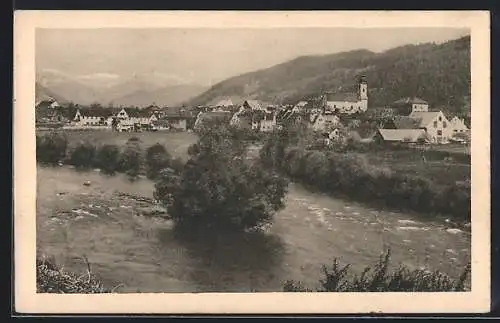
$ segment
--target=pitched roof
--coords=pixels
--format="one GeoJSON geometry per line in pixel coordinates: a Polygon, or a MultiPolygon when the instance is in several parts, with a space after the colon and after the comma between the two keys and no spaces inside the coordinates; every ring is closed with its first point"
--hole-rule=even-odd
{"type": "Polygon", "coordinates": [[[180,119],[189,118],[193,117],[192,111],[183,107],[168,107],[163,110],[163,114],[164,118],[171,119],[180,119]]]}
{"type": "Polygon", "coordinates": [[[298,116],[300,114],[292,111],[294,110],[292,109],[282,109],[277,112],[276,118],[277,122],[280,122],[292,119],[298,116]]]}
{"type": "Polygon", "coordinates": [[[224,121],[228,121],[232,118],[233,114],[229,112],[221,111],[211,111],[209,112],[205,112],[200,114],[199,117],[202,122],[205,121],[219,120],[224,121]]]}
{"type": "Polygon", "coordinates": [[[420,128],[420,119],[414,118],[407,116],[396,116],[393,121],[397,129],[416,129],[420,128]]]}
{"type": "Polygon", "coordinates": [[[426,126],[437,117],[440,113],[440,111],[432,111],[428,112],[411,112],[409,116],[411,118],[417,119],[421,121],[419,125],[420,127],[424,127],[426,126]]]}
{"type": "Polygon", "coordinates": [[[302,101],[298,102],[295,106],[296,107],[300,107],[298,108],[304,107],[309,103],[306,101],[302,101]]]}
{"type": "Polygon", "coordinates": [[[257,100],[245,100],[244,104],[245,102],[250,108],[254,110],[258,110],[262,109],[261,105],[260,104],[257,100]]]}
{"type": "Polygon", "coordinates": [[[382,137],[386,141],[395,141],[399,142],[404,141],[416,142],[419,138],[423,138],[425,135],[425,131],[422,129],[378,129],[378,131],[382,137]]]}
{"type": "Polygon", "coordinates": [[[426,101],[417,97],[405,97],[407,98],[402,98],[398,100],[393,103],[395,105],[414,104],[429,104],[426,101]]]}
{"type": "Polygon", "coordinates": [[[326,94],[326,98],[327,104],[330,102],[358,102],[359,98],[357,94],[355,93],[346,92],[342,93],[330,93],[326,94]]]}
{"type": "Polygon", "coordinates": [[[153,114],[152,113],[149,109],[144,109],[128,108],[124,108],[124,109],[129,117],[142,118],[140,117],[145,118],[149,117],[153,114]]]}
{"type": "Polygon", "coordinates": [[[109,108],[101,108],[85,107],[83,108],[81,107],[77,109],[79,110],[81,115],[85,117],[110,117],[114,115],[113,110],[109,108]]]}

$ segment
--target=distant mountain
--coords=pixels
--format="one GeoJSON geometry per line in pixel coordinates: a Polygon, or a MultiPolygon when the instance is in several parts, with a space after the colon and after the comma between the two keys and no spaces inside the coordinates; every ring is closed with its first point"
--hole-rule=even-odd
{"type": "Polygon", "coordinates": [[[454,112],[460,112],[470,106],[470,35],[459,39],[440,44],[409,45],[392,49],[381,53],[376,53],[366,50],[360,50],[320,56],[305,56],[265,69],[230,78],[215,85],[207,91],[186,103],[190,105],[201,105],[227,98],[238,99],[255,99],[278,103],[295,103],[303,99],[316,96],[325,91],[338,91],[355,86],[358,76],[366,75],[369,87],[369,107],[384,106],[402,97],[419,97],[429,102],[431,107],[439,107],[454,112]]]}
{"type": "Polygon", "coordinates": [[[37,83],[53,93],[57,93],[61,96],[72,102],[82,104],[89,104],[100,101],[101,95],[101,91],[97,89],[84,84],[77,79],[58,71],[52,70],[46,70],[42,71],[38,71],[36,79],[37,83]]]}
{"type": "Polygon", "coordinates": [[[68,102],[68,100],[61,96],[48,89],[37,82],[35,84],[35,100],[36,104],[37,102],[53,100],[57,101],[59,104],[63,104],[68,102]]]}
{"type": "Polygon", "coordinates": [[[174,85],[152,90],[143,89],[137,90],[123,96],[112,99],[113,105],[130,105],[142,107],[154,104],[161,106],[171,106],[178,105],[185,101],[198,95],[207,89],[206,87],[200,85],[186,84],[179,85],[174,85]]]}
{"type": "Polygon", "coordinates": [[[114,79],[107,80],[102,78],[98,73],[95,78],[88,76],[81,78],[68,75],[62,72],[54,70],[43,70],[37,72],[37,84],[50,92],[59,94],[68,100],[79,104],[88,105],[94,103],[105,105],[112,103],[116,105],[131,105],[143,107],[155,103],[159,105],[174,105],[190,99],[195,96],[203,92],[207,88],[200,85],[187,83],[183,80],[170,75],[155,72],[138,74],[123,80],[118,81],[114,79]]]}

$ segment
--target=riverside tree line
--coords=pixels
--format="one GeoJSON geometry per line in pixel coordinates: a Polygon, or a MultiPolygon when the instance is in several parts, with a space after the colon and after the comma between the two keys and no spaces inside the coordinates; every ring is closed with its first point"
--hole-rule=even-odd
{"type": "MultiPolygon", "coordinates": [[[[189,147],[187,163],[173,158],[162,145],[156,144],[143,150],[139,139],[131,138],[123,148],[112,145],[95,146],[89,143],[81,143],[68,152],[66,139],[60,134],[55,133],[37,137],[37,158],[40,163],[57,164],[61,162],[71,164],[78,168],[98,167],[105,173],[123,172],[131,176],[142,174],[155,181],[155,198],[165,206],[175,225],[174,230],[182,235],[194,235],[203,239],[212,239],[225,234],[244,234],[248,231],[258,231],[267,225],[272,224],[274,215],[285,206],[289,177],[324,185],[324,189],[334,193],[338,192],[358,198],[388,199],[390,191],[387,187],[384,192],[377,180],[382,179],[388,188],[401,190],[394,193],[403,201],[406,196],[410,206],[416,206],[430,195],[428,185],[416,179],[402,178],[371,168],[359,161],[344,159],[340,154],[319,152],[306,152],[294,147],[301,134],[284,131],[277,132],[266,141],[259,157],[255,159],[247,158],[249,143],[244,132],[221,124],[207,126],[200,130],[198,142],[189,147]]],[[[393,272],[389,271],[390,252],[372,268],[368,267],[360,274],[352,273],[349,266],[340,267],[336,259],[331,267],[323,266],[323,276],[320,280],[322,288],[317,291],[449,291],[464,290],[470,267],[466,267],[460,277],[453,279],[442,273],[402,267],[393,272]]],[[[37,262],[38,277],[51,277],[59,282],[37,281],[39,291],[81,292],[81,284],[70,284],[76,276],[66,274],[60,269],[41,260],[37,262]],[[68,287],[77,285],[79,289],[75,291],[68,287]]],[[[300,282],[285,281],[283,291],[309,291],[300,282]]],[[[442,196],[456,198],[455,203],[463,203],[461,194],[442,196]]],[[[96,292],[103,292],[102,286],[93,282],[92,288],[101,288],[96,292]]],[[[460,213],[457,217],[465,217],[460,213]]]]}

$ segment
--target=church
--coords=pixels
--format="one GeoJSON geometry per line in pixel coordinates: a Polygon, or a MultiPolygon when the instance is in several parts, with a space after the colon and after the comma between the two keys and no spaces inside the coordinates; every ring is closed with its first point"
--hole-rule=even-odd
{"type": "Polygon", "coordinates": [[[327,93],[325,96],[327,109],[333,112],[344,114],[353,114],[359,112],[361,113],[366,111],[368,107],[368,89],[366,79],[363,75],[359,80],[357,87],[357,93],[352,93],[348,92],[344,93],[327,93]]]}

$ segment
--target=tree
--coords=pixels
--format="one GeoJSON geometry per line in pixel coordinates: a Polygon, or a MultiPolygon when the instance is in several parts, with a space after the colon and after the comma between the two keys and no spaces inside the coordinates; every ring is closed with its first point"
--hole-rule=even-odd
{"type": "Polygon", "coordinates": [[[72,152],[69,159],[70,164],[78,168],[91,168],[94,164],[94,158],[96,150],[95,146],[88,142],[84,142],[77,145],[72,152]]]}
{"type": "Polygon", "coordinates": [[[67,144],[67,139],[65,135],[60,133],[52,132],[48,134],[43,136],[36,136],[36,153],[37,161],[42,163],[55,164],[63,160],[66,154],[67,144]]]}
{"type": "Polygon", "coordinates": [[[180,173],[172,171],[163,174],[156,185],[156,197],[166,205],[169,213],[175,222],[177,228],[186,229],[191,232],[217,232],[240,231],[259,228],[263,225],[270,223],[275,212],[284,207],[284,198],[287,188],[287,180],[273,171],[266,169],[246,158],[246,148],[244,142],[238,139],[234,132],[227,126],[211,128],[204,128],[197,143],[195,148],[190,150],[191,156],[180,173]]]}
{"type": "Polygon", "coordinates": [[[146,153],[146,157],[147,177],[150,179],[156,179],[158,176],[161,170],[166,168],[170,166],[171,157],[163,145],[156,143],[147,149],[146,153]]]}
{"type": "Polygon", "coordinates": [[[125,149],[122,154],[120,159],[119,166],[119,170],[123,172],[132,177],[138,176],[141,170],[141,167],[143,163],[143,153],[140,140],[136,137],[132,137],[127,141],[125,149]]]}
{"type": "Polygon", "coordinates": [[[96,157],[96,166],[100,168],[103,173],[111,175],[115,173],[119,166],[120,156],[120,149],[115,145],[106,144],[108,145],[104,145],[97,150],[96,157]]]}

